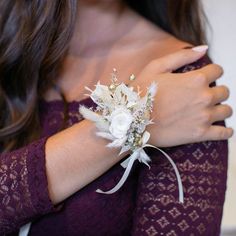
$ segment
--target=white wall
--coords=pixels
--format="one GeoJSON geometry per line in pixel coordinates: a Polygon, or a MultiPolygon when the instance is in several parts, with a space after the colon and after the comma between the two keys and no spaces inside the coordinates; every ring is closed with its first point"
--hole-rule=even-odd
{"type": "MultiPolygon", "coordinates": [[[[209,20],[212,27],[212,32],[209,32],[209,38],[211,50],[210,51],[211,55],[216,63],[222,64],[225,70],[225,74],[220,82],[226,83],[231,89],[230,103],[236,108],[236,0],[201,0],[204,4],[207,15],[209,20]]],[[[231,119],[230,117],[228,124],[233,125],[236,129],[236,114],[231,119]]]]}
{"type": "Polygon", "coordinates": [[[227,125],[232,127],[235,129],[235,133],[233,137],[230,141],[230,150],[228,180],[228,187],[225,206],[224,210],[223,225],[223,229],[228,228],[236,228],[236,0],[202,0],[207,15],[210,23],[212,27],[212,32],[208,29],[210,52],[211,57],[213,58],[214,62],[219,64],[224,67],[225,73],[223,77],[219,82],[219,84],[223,83],[227,85],[230,89],[231,93],[229,101],[234,110],[234,116],[227,121],[227,125]]]}

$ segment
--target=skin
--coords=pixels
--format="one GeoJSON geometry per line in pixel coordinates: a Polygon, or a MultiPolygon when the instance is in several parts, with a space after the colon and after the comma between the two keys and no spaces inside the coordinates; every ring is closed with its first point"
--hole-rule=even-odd
{"type": "MultiPolygon", "coordinates": [[[[223,72],[220,66],[211,65],[199,70],[183,74],[171,74],[170,72],[182,66],[195,61],[203,56],[206,52],[196,52],[190,49],[181,49],[189,45],[166,33],[115,0],[80,0],[78,6],[78,15],[75,29],[68,55],[65,59],[61,73],[58,79],[58,84],[68,101],[84,99],[84,86],[93,87],[99,79],[102,84],[108,84],[111,71],[113,67],[117,68],[120,81],[128,82],[128,78],[131,73],[136,74],[138,79],[132,82],[133,87],[139,84],[141,88],[145,88],[154,80],[158,82],[159,88],[154,106],[153,117],[157,119],[158,125],[154,125],[150,128],[151,136],[150,143],[160,147],[170,146],[199,141],[227,139],[232,136],[232,129],[212,126],[213,121],[225,119],[232,114],[232,109],[227,105],[214,105],[227,99],[229,95],[228,89],[222,85],[213,89],[209,89],[209,84],[219,78],[223,72]]],[[[83,120],[77,124],[49,138],[46,144],[46,165],[49,193],[53,204],[59,203],[97,178],[119,161],[128,153],[118,157],[119,150],[106,148],[107,141],[95,136],[95,125],[89,121],[83,120]]],[[[48,90],[44,98],[48,100],[61,99],[54,90],[48,90]]]]}

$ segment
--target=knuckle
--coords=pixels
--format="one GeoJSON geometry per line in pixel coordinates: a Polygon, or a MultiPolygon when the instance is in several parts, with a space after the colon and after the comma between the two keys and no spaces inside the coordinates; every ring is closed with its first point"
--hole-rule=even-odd
{"type": "Polygon", "coordinates": [[[197,72],[194,77],[195,78],[194,81],[196,85],[200,85],[201,86],[206,84],[207,83],[207,79],[206,75],[202,72],[197,72]]]}
{"type": "Polygon", "coordinates": [[[204,123],[210,123],[211,121],[211,113],[206,111],[202,112],[202,114],[200,116],[201,121],[204,123]]]}
{"type": "Polygon", "coordinates": [[[153,71],[157,71],[158,73],[158,71],[162,66],[162,64],[164,64],[161,59],[154,59],[150,61],[147,67],[149,67],[147,68],[153,71]]]}
{"type": "Polygon", "coordinates": [[[152,60],[146,65],[145,69],[150,69],[154,68],[156,64],[156,60],[152,60]]]}
{"type": "Polygon", "coordinates": [[[228,137],[228,133],[226,129],[221,129],[218,131],[218,135],[219,139],[224,139],[228,137]]]}
{"type": "Polygon", "coordinates": [[[194,138],[198,140],[202,140],[206,132],[206,129],[202,127],[198,127],[198,129],[197,127],[193,133],[194,138]]]}
{"type": "Polygon", "coordinates": [[[157,66],[158,70],[162,71],[163,72],[171,71],[171,69],[169,63],[164,59],[162,59],[158,61],[157,66]]]}
{"type": "Polygon", "coordinates": [[[202,103],[207,106],[208,106],[212,104],[213,104],[214,97],[212,93],[208,92],[206,93],[202,96],[202,103]]]}
{"type": "Polygon", "coordinates": [[[149,62],[148,66],[152,67],[156,66],[156,65],[158,61],[158,59],[154,59],[149,62]]]}

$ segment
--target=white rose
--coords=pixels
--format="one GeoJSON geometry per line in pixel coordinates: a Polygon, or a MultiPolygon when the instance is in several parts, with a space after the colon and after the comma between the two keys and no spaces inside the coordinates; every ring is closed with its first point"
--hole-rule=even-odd
{"type": "Polygon", "coordinates": [[[126,136],[127,132],[130,127],[131,123],[132,123],[133,119],[132,115],[129,110],[123,107],[121,107],[112,112],[110,119],[111,124],[110,125],[109,130],[113,136],[119,139],[123,138],[126,136]]]}

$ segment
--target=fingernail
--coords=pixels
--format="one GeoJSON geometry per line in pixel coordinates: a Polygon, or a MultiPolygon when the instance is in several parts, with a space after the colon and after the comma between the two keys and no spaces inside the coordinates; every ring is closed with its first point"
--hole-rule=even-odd
{"type": "Polygon", "coordinates": [[[199,46],[193,47],[192,50],[196,52],[203,52],[207,51],[209,47],[207,46],[209,45],[201,45],[199,46]]]}

